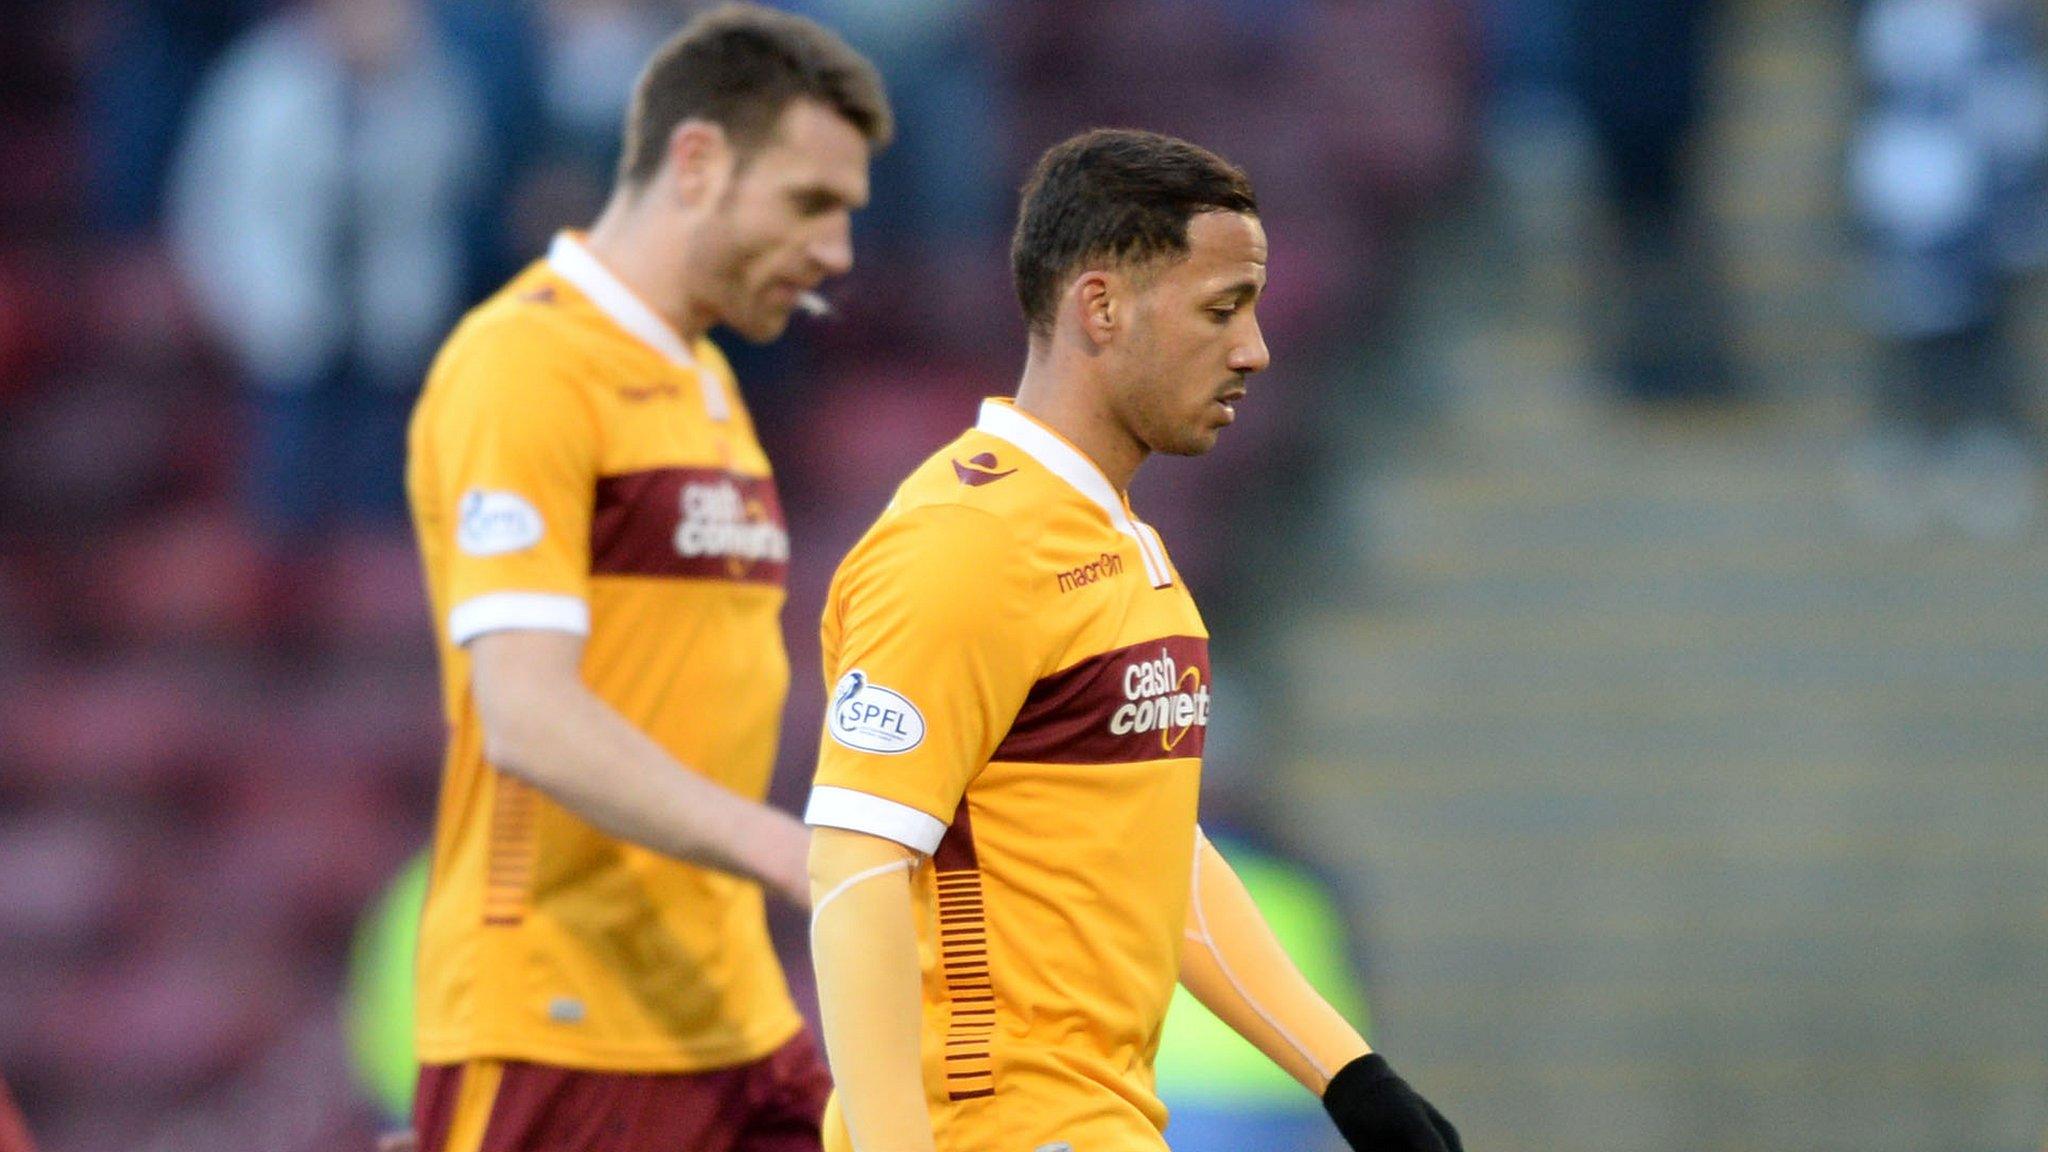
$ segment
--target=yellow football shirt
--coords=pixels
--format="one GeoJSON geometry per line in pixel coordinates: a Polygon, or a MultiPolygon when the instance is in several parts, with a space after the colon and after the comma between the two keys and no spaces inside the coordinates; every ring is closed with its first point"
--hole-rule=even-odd
{"type": "MultiPolygon", "coordinates": [[[[986,402],[977,426],[919,467],[836,573],[821,629],[830,705],[807,822],[883,836],[930,856],[915,873],[924,1005],[922,1056],[927,1095],[941,1152],[1069,1146],[1080,1152],[1161,1148],[1165,1111],[1153,1090],[1152,1062],[1175,983],[1189,892],[1200,762],[1211,697],[1206,629],[1157,538],[1081,451],[1006,401],[986,402]]],[[[844,1127],[827,1133],[828,1150],[847,1152],[844,1127]]]]}
{"type": "Polygon", "coordinates": [[[597,695],[689,767],[750,798],[766,793],[789,672],[780,629],[788,542],[772,476],[728,367],[708,339],[689,347],[569,234],[465,319],[437,357],[412,422],[407,483],[437,629],[449,739],[419,951],[418,1050],[425,1062],[506,1058],[608,1070],[688,1071],[753,1061],[786,1042],[801,1026],[769,940],[759,886],[609,837],[484,759],[465,643],[495,629],[555,629],[586,635],[583,677],[597,695]]]}

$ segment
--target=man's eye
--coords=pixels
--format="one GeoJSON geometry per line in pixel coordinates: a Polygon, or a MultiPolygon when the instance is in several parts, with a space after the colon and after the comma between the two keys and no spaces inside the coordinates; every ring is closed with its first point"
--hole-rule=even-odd
{"type": "Polygon", "coordinates": [[[1237,308],[1233,307],[1224,307],[1212,308],[1208,310],[1213,318],[1220,322],[1227,321],[1236,314],[1237,308]]]}

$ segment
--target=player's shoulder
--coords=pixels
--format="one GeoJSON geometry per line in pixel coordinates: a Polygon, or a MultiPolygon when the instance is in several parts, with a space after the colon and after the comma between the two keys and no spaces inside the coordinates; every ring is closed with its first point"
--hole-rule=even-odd
{"type": "Polygon", "coordinates": [[[457,326],[444,346],[444,354],[518,357],[546,364],[573,355],[585,338],[582,324],[567,288],[543,261],[528,267],[468,313],[457,326]]]}
{"type": "Polygon", "coordinates": [[[901,489],[848,555],[848,565],[869,568],[939,571],[980,570],[1009,562],[1019,552],[1022,540],[1012,524],[990,509],[963,502],[924,499],[901,489]]]}
{"type": "MultiPolygon", "coordinates": [[[[939,471],[970,437],[964,436],[926,460],[901,483],[886,507],[848,555],[844,570],[981,571],[1013,562],[1029,537],[1018,531],[1004,503],[972,498],[948,490],[939,471]]],[[[971,488],[957,479],[949,480],[953,488],[971,488]]]]}
{"type": "Polygon", "coordinates": [[[590,326],[559,279],[538,261],[464,316],[441,346],[428,375],[427,393],[483,395],[576,393],[604,374],[606,359],[603,348],[594,346],[590,326]]]}
{"type": "Polygon", "coordinates": [[[1019,449],[985,432],[969,430],[928,458],[903,481],[886,509],[849,555],[845,568],[907,581],[967,581],[991,591],[1038,568],[1046,544],[1048,515],[1056,516],[1062,494],[1057,479],[1019,449]]]}
{"type": "Polygon", "coordinates": [[[892,506],[903,509],[957,508],[988,517],[1002,525],[1012,543],[1012,553],[1020,562],[1031,563],[1063,553],[1078,539],[1093,540],[1101,531],[1101,511],[1047,462],[1011,441],[977,426],[968,430],[925,460],[899,487],[892,506]]]}
{"type": "Polygon", "coordinates": [[[1015,529],[1043,519],[1067,493],[1062,482],[1021,448],[978,428],[971,428],[922,462],[899,487],[895,503],[902,508],[955,507],[982,512],[1015,529]]]}

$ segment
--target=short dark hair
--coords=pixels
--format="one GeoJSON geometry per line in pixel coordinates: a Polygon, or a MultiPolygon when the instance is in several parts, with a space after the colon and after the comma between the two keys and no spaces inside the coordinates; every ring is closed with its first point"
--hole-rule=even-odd
{"type": "Polygon", "coordinates": [[[1216,154],[1184,140],[1142,130],[1095,129],[1055,145],[1042,156],[1022,190],[1019,218],[1011,243],[1012,274],[1027,324],[1034,336],[1050,333],[1060,292],[1075,271],[1092,262],[1142,263],[1188,253],[1188,225],[1193,216],[1206,210],[1257,214],[1256,198],[1246,174],[1216,154]]]}
{"type": "Polygon", "coordinates": [[[769,138],[788,104],[804,98],[827,106],[854,126],[876,151],[886,146],[893,135],[893,118],[882,79],[871,62],[831,31],[807,18],[750,3],[726,3],[704,13],[689,22],[653,55],[636,82],[627,119],[618,176],[622,184],[643,184],[659,169],[676,125],[693,118],[720,124],[743,158],[769,138]]]}

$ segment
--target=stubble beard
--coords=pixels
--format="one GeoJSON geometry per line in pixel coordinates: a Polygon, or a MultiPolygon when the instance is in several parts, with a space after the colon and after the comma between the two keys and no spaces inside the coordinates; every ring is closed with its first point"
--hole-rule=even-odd
{"type": "MultiPolygon", "coordinates": [[[[1207,454],[1215,447],[1220,429],[1189,424],[1178,424],[1168,419],[1160,419],[1160,426],[1146,438],[1146,447],[1154,453],[1179,457],[1194,457],[1207,454]]],[[[1206,418],[1206,403],[1203,411],[1206,418]]]]}

